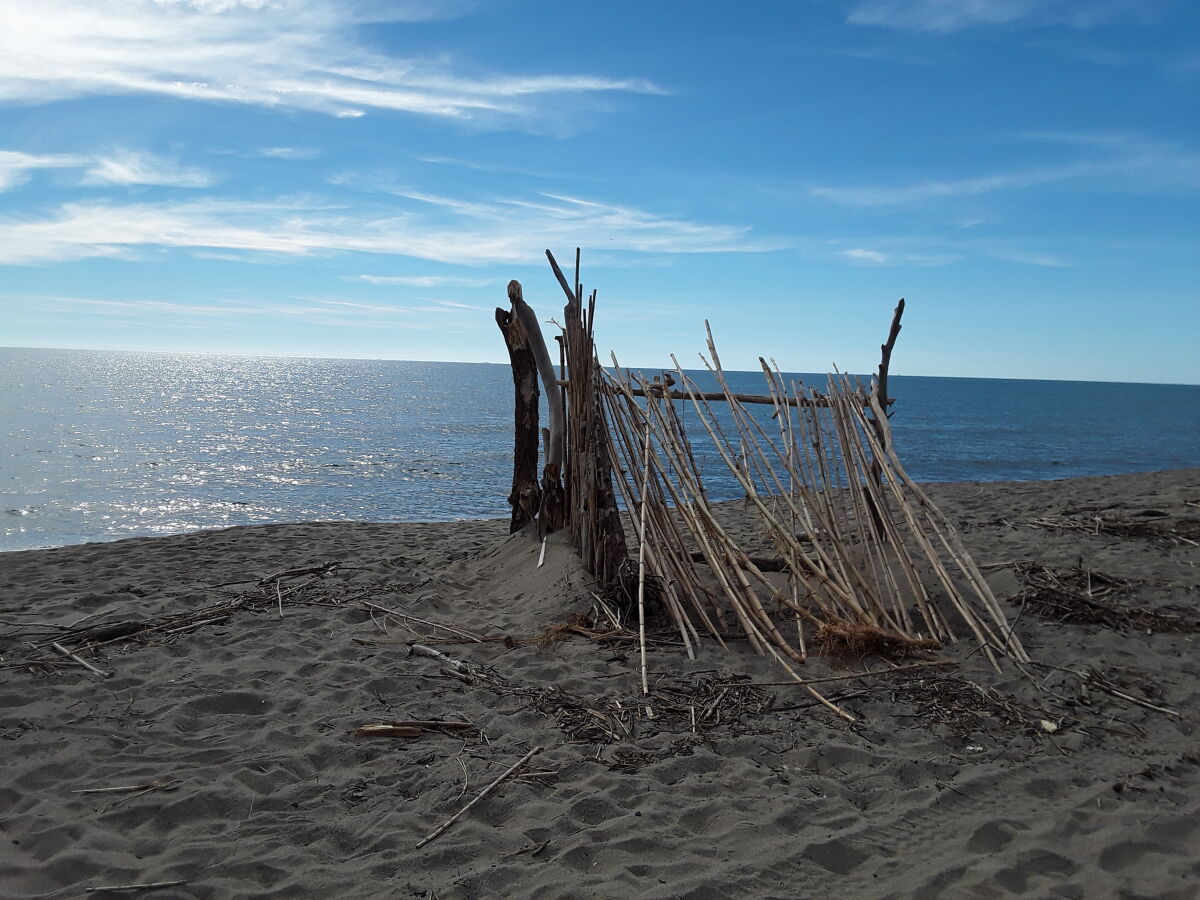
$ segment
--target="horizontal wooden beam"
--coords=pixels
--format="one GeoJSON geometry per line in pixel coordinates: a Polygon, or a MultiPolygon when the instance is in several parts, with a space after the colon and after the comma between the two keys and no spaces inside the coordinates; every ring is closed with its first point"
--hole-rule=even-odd
{"type": "MultiPolygon", "coordinates": [[[[777,401],[769,395],[736,394],[728,395],[722,392],[699,392],[693,395],[683,391],[675,390],[667,391],[662,388],[652,388],[651,393],[658,397],[666,397],[673,400],[690,400],[694,397],[701,400],[723,402],[731,398],[741,403],[752,404],[774,405],[777,401]]],[[[784,397],[778,401],[787,406],[812,408],[825,408],[829,406],[827,398],[819,395],[813,398],[803,397],[784,397]]],[[[647,397],[647,390],[640,388],[632,388],[628,392],[636,397],[647,397]]],[[[606,386],[608,393],[625,393],[622,389],[606,386]]],[[[888,398],[886,404],[890,406],[895,402],[894,398],[888,398]]],[[[565,387],[570,382],[559,380],[559,385],[565,387]]]]}

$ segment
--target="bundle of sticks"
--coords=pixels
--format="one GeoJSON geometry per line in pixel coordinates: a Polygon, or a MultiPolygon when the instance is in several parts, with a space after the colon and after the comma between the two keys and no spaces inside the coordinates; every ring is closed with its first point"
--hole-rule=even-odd
{"type": "Polygon", "coordinates": [[[904,653],[935,649],[968,632],[994,666],[999,653],[1023,661],[1028,658],[1000,606],[949,521],[905,471],[895,453],[879,387],[836,372],[821,393],[786,378],[777,367],[760,359],[772,416],[755,416],[731,388],[708,330],[708,354],[700,357],[721,390],[704,393],[673,356],[669,377],[655,380],[622,368],[615,357],[602,389],[617,485],[637,538],[641,580],[651,578],[690,655],[704,633],[723,644],[733,631],[741,631],[757,652],[769,654],[793,674],[792,663],[803,662],[813,642],[827,651],[904,653]],[[775,556],[752,555],[722,524],[719,505],[710,502],[681,411],[697,422],[741,490],[775,556]]]}

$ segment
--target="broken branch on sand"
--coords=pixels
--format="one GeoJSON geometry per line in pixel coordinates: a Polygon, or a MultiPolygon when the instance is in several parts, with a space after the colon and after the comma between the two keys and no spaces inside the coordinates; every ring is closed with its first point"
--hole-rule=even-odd
{"type": "Polygon", "coordinates": [[[146,792],[157,790],[172,790],[181,784],[178,780],[163,781],[155,780],[144,784],[82,789],[71,790],[71,793],[78,794],[111,793],[146,792]]]}
{"type": "Polygon", "coordinates": [[[90,671],[99,677],[104,678],[110,678],[114,674],[111,672],[106,672],[96,667],[88,662],[59,643],[53,641],[50,646],[56,651],[72,660],[90,671]]]}
{"type": "Polygon", "coordinates": [[[511,777],[535,755],[544,749],[540,746],[535,746],[508,769],[487,786],[482,792],[429,835],[418,843],[414,849],[419,849],[432,841],[442,834],[475,805],[486,797],[503,782],[511,777]]]}
{"type": "Polygon", "coordinates": [[[409,656],[419,656],[432,659],[440,663],[443,673],[469,684],[473,682],[473,671],[468,664],[432,648],[419,644],[409,644],[409,656]]]}
{"type": "Polygon", "coordinates": [[[364,605],[370,608],[404,620],[410,621],[430,627],[438,628],[466,639],[471,642],[482,643],[483,639],[477,635],[462,629],[410,615],[366,600],[358,600],[364,605]]]}
{"type": "Polygon", "coordinates": [[[357,736],[368,737],[418,737],[427,731],[437,731],[450,732],[468,730],[478,730],[476,726],[466,722],[431,720],[413,720],[361,725],[349,732],[357,736]]]}
{"type": "Polygon", "coordinates": [[[928,668],[954,667],[960,664],[955,660],[943,660],[891,667],[877,670],[861,672],[797,681],[793,680],[787,681],[755,682],[750,681],[730,683],[741,686],[803,686],[888,675],[928,668]]]}
{"type": "Polygon", "coordinates": [[[139,883],[122,885],[89,887],[84,890],[88,893],[117,892],[127,892],[156,889],[177,886],[188,884],[188,880],[176,880],[147,883],[139,883]]]}

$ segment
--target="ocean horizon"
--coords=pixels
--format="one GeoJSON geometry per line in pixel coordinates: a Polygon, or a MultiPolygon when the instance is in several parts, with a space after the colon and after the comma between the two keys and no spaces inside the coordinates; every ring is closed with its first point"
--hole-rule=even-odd
{"type": "MultiPolygon", "coordinates": [[[[241,525],[305,521],[446,521],[507,515],[512,461],[512,378],[506,364],[434,362],[227,354],[0,348],[3,424],[0,435],[0,550],[21,550],[241,525]]],[[[1200,385],[922,376],[892,374],[889,380],[896,447],[909,474],[919,481],[1032,481],[1200,466],[1200,385]]],[[[713,499],[734,499],[742,493],[693,434],[713,499]]],[[[727,372],[734,390],[763,393],[762,373],[727,372]]],[[[826,376],[802,372],[793,376],[820,390],[826,376]]]]}

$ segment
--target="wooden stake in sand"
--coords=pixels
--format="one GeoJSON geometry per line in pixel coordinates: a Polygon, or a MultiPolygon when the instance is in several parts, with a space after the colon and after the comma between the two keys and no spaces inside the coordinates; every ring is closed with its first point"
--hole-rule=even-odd
{"type": "Polygon", "coordinates": [[[498,777],[471,801],[454,815],[416,845],[414,849],[419,849],[434,840],[448,829],[460,818],[476,804],[482,800],[498,786],[513,775],[535,755],[544,749],[540,746],[535,746],[507,770],[498,777]]]}
{"type": "Polygon", "coordinates": [[[639,515],[638,607],[639,644],[641,677],[643,696],[649,696],[647,670],[645,622],[645,584],[647,507],[648,487],[651,473],[650,469],[651,449],[651,431],[648,419],[645,425],[643,469],[639,515]]]}

